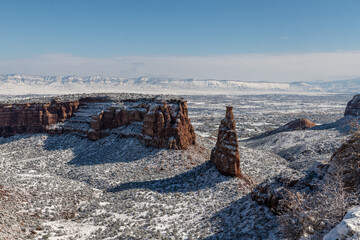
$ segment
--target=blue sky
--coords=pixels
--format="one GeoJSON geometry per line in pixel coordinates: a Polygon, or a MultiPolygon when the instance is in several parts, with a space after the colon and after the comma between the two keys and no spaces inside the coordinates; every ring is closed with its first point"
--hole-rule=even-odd
{"type": "MultiPolygon", "coordinates": [[[[78,73],[69,69],[62,72],[50,72],[40,66],[41,62],[34,66],[27,64],[27,68],[18,63],[27,59],[32,62],[40,58],[70,58],[109,61],[127,56],[149,57],[160,56],[173,58],[177,56],[198,59],[197,57],[218,56],[221,63],[222,56],[236,55],[242,57],[253,54],[268,56],[283,54],[299,55],[319,53],[360,52],[360,0],[337,1],[331,0],[294,1],[284,0],[224,0],[220,1],[208,0],[104,0],[100,1],[88,0],[0,0],[0,73],[11,71],[41,74],[57,74],[78,73]],[[14,61],[18,64],[20,70],[15,69],[14,61]]],[[[148,70],[131,73],[135,75],[140,74],[171,76],[171,72],[153,72],[148,70]]],[[[173,77],[207,77],[212,78],[211,73],[207,76],[190,71],[188,75],[173,77]]],[[[118,72],[101,70],[100,74],[118,75],[127,71],[118,72]]],[[[355,77],[358,73],[347,75],[343,72],[332,77],[355,77]]],[[[132,58],[130,66],[147,64],[132,58]]],[[[238,73],[229,78],[241,79],[247,77],[238,73]]],[[[248,80],[269,80],[264,77],[248,80]]],[[[341,56],[340,61],[351,61],[341,56]]],[[[313,76],[314,81],[322,77],[318,76],[313,76]]],[[[86,74],[85,65],[82,74],[86,74]]],[[[89,70],[89,75],[96,73],[89,70]]],[[[212,74],[219,78],[220,74],[212,74]]],[[[259,59],[259,64],[264,60],[259,59]]],[[[325,81],[329,77],[324,76],[325,81]]]]}

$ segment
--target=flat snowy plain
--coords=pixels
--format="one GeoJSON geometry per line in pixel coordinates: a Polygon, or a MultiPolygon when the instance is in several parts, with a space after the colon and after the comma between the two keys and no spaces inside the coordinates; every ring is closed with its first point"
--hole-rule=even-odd
{"type": "MultiPolygon", "coordinates": [[[[280,239],[277,219],[267,208],[252,201],[250,196],[251,186],[238,179],[222,176],[209,161],[210,150],[215,144],[218,125],[225,114],[225,105],[233,105],[240,140],[251,137],[300,117],[306,117],[318,123],[331,123],[342,117],[346,104],[352,97],[351,95],[307,96],[291,95],[260,95],[234,96],[216,95],[209,96],[199,95],[183,96],[188,99],[189,115],[198,135],[198,144],[182,151],[151,148],[146,148],[138,139],[122,138],[114,134],[95,142],[71,134],[51,136],[45,134],[21,135],[0,139],[0,187],[1,198],[0,205],[2,217],[0,223],[0,236],[6,239],[280,239]]],[[[242,172],[258,183],[269,180],[279,174],[303,174],[309,165],[328,160],[331,153],[340,143],[346,137],[335,129],[330,130],[284,133],[257,140],[242,140],[240,151],[242,172]]]]}

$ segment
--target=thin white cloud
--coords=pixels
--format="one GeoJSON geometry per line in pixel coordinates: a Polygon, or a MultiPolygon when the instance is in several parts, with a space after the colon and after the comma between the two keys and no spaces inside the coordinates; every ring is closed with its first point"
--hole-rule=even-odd
{"type": "Polygon", "coordinates": [[[251,54],[229,55],[205,56],[133,56],[110,58],[95,58],[81,57],[68,54],[50,54],[37,56],[32,58],[20,59],[0,59],[0,73],[4,74],[13,73],[18,73],[42,75],[76,75],[83,76],[96,75],[124,77],[154,76],[176,78],[219,79],[251,81],[266,81],[279,82],[325,80],[349,79],[360,76],[360,51],[339,51],[334,52],[295,53],[279,54],[251,54]]]}

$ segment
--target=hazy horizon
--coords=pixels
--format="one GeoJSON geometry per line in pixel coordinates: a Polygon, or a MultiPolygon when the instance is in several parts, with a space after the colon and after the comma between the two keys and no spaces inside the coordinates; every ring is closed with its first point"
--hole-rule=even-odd
{"type": "Polygon", "coordinates": [[[0,74],[8,74],[17,73],[39,75],[75,75],[84,76],[99,75],[129,78],[143,76],[152,76],[170,78],[185,78],[277,82],[318,81],[327,81],[360,78],[360,25],[357,10],[360,6],[360,2],[356,1],[339,2],[330,0],[291,2],[283,0],[270,1],[235,1],[231,0],[224,2],[208,0],[172,2],[163,0],[147,1],[142,0],[130,1],[100,1],[94,0],[64,1],[52,1],[48,0],[30,1],[21,0],[7,1],[0,0],[0,27],[2,35],[0,39],[0,74]]]}

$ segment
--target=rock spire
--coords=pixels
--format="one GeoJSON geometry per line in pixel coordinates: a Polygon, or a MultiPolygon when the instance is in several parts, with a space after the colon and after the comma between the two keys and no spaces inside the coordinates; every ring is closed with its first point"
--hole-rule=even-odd
{"type": "Polygon", "coordinates": [[[212,149],[211,156],[211,161],[215,163],[216,167],[223,175],[241,177],[240,160],[236,130],[235,125],[235,119],[233,113],[233,106],[226,106],[226,116],[222,120],[219,127],[219,131],[216,146],[212,149]]]}

